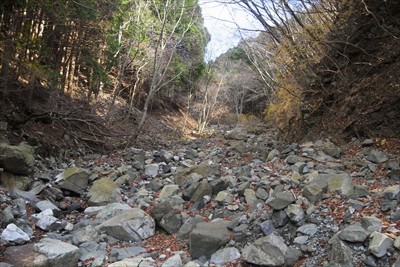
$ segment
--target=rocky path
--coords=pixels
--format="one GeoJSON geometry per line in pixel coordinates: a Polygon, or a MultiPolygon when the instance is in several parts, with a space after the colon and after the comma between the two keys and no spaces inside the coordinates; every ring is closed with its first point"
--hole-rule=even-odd
{"type": "Polygon", "coordinates": [[[160,266],[164,267],[225,266],[400,266],[400,222],[399,156],[384,151],[376,140],[356,140],[341,149],[328,140],[282,146],[268,133],[257,135],[248,133],[243,129],[237,128],[230,131],[218,133],[212,138],[167,143],[164,147],[152,151],[130,148],[111,155],[90,155],[77,160],[59,162],[52,158],[34,158],[30,147],[25,145],[15,146],[0,143],[1,189],[0,195],[1,215],[1,267],[10,266],[125,266],[160,266]]]}

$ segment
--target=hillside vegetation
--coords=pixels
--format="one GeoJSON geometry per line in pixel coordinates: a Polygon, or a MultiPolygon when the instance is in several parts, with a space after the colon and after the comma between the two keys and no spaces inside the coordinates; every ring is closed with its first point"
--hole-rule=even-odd
{"type": "Polygon", "coordinates": [[[257,37],[251,40],[245,40],[239,45],[246,53],[265,90],[268,94],[265,116],[267,122],[280,130],[283,136],[288,139],[297,139],[334,136],[342,138],[377,136],[394,137],[399,135],[400,90],[398,70],[399,64],[399,39],[400,33],[398,13],[400,9],[400,3],[396,1],[358,1],[336,0],[310,1],[300,0],[296,1],[271,1],[267,3],[260,3],[256,1],[236,1],[263,25],[264,31],[257,37]]]}
{"type": "Polygon", "coordinates": [[[0,120],[7,123],[11,133],[6,138],[38,140],[47,135],[49,146],[57,140],[70,144],[81,143],[88,147],[100,149],[125,146],[135,142],[142,136],[147,137],[164,131],[157,131],[166,121],[173,134],[203,133],[210,124],[242,124],[254,120],[256,116],[264,119],[264,124],[277,130],[284,140],[298,140],[333,137],[344,140],[354,137],[398,137],[400,130],[399,39],[400,33],[399,20],[400,2],[393,0],[382,1],[364,0],[330,0],[262,1],[222,0],[217,2],[240,6],[259,21],[263,29],[257,37],[242,40],[238,45],[208,64],[204,62],[205,49],[209,36],[204,27],[198,0],[168,1],[121,0],[105,1],[38,1],[3,1],[0,5],[0,59],[0,120]],[[151,122],[146,124],[149,113],[156,115],[151,122]]]}

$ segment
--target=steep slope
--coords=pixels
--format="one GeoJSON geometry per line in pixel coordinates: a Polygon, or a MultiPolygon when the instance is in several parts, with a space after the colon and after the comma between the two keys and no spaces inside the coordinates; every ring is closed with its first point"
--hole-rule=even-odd
{"type": "Polygon", "coordinates": [[[393,0],[381,2],[371,0],[358,3],[349,3],[346,11],[341,15],[342,21],[338,20],[336,31],[332,33],[330,41],[331,45],[324,62],[317,66],[319,76],[311,90],[303,97],[301,126],[303,136],[319,136],[338,135],[343,138],[373,136],[398,137],[400,132],[400,79],[399,75],[400,63],[400,20],[398,16],[400,9],[400,2],[393,0]],[[330,69],[321,70],[323,63],[327,64],[332,58],[337,65],[331,64],[330,69]]]}

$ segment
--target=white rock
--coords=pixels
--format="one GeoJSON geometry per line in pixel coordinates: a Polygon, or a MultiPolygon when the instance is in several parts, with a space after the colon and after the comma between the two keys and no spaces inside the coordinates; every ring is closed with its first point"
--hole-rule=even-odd
{"type": "Polygon", "coordinates": [[[16,224],[10,223],[12,224],[7,225],[6,230],[5,228],[1,235],[1,241],[3,242],[19,244],[23,244],[29,241],[31,239],[30,238],[27,233],[26,233],[15,225],[16,224]]]}

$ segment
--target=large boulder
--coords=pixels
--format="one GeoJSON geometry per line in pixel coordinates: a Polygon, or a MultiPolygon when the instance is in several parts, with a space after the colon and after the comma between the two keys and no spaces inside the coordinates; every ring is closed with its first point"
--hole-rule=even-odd
{"type": "Polygon", "coordinates": [[[88,193],[89,201],[88,200],[89,205],[98,206],[106,205],[110,203],[115,202],[119,194],[120,189],[118,185],[113,181],[106,177],[101,179],[94,182],[88,193]]]}
{"type": "Polygon", "coordinates": [[[204,196],[207,195],[211,197],[212,195],[212,188],[210,184],[208,183],[206,179],[204,179],[199,185],[196,190],[192,196],[190,200],[193,202],[197,202],[203,199],[204,196]]]}
{"type": "Polygon", "coordinates": [[[79,253],[79,248],[73,245],[57,240],[48,238],[44,238],[38,243],[34,245],[34,251],[43,255],[47,258],[48,266],[76,267],[78,264],[78,260],[80,256],[79,253]]]}
{"type": "MultiPolygon", "coordinates": [[[[181,185],[188,182],[188,178],[191,177],[195,176],[197,181],[202,177],[206,177],[216,175],[218,175],[220,171],[220,165],[216,164],[209,164],[206,162],[204,162],[194,166],[189,169],[179,173],[175,180],[175,182],[179,185],[181,185]]],[[[189,183],[194,183],[193,178],[191,178],[189,183]]]]}
{"type": "Polygon", "coordinates": [[[106,206],[102,207],[101,208],[98,212],[96,216],[96,220],[100,222],[100,223],[113,217],[117,215],[126,210],[128,210],[132,209],[129,205],[121,203],[111,203],[106,206]]]}
{"type": "Polygon", "coordinates": [[[120,214],[113,217],[103,222],[99,227],[100,231],[104,231],[109,235],[114,237],[122,241],[140,241],[148,238],[154,235],[155,231],[155,223],[152,217],[151,217],[142,210],[137,208],[133,208],[121,212],[120,214]]]}
{"type": "Polygon", "coordinates": [[[7,190],[12,191],[13,189],[26,190],[28,189],[32,182],[32,181],[29,177],[25,176],[23,176],[15,175],[9,172],[6,172],[0,171],[0,181],[1,183],[7,190]]]}
{"type": "Polygon", "coordinates": [[[279,192],[275,194],[274,198],[270,201],[267,203],[275,210],[281,210],[287,207],[292,203],[296,201],[295,200],[293,193],[287,191],[285,192],[279,192]]]}
{"type": "Polygon", "coordinates": [[[257,239],[254,243],[245,247],[242,252],[242,257],[244,261],[254,264],[258,265],[267,266],[282,266],[285,262],[285,256],[288,248],[281,237],[271,234],[271,235],[257,239]]]}
{"type": "Polygon", "coordinates": [[[158,222],[161,227],[170,234],[173,234],[178,232],[181,227],[183,223],[183,220],[182,215],[180,212],[176,211],[171,211],[164,216],[163,216],[161,220],[158,222]]]}
{"type": "Polygon", "coordinates": [[[32,173],[34,169],[35,160],[34,155],[34,148],[25,143],[22,143],[17,146],[14,146],[2,143],[0,145],[0,167],[5,170],[15,174],[19,174],[26,175],[32,173]]]}
{"type": "Polygon", "coordinates": [[[382,257],[387,254],[389,248],[393,246],[394,241],[391,238],[384,234],[377,232],[373,232],[370,236],[370,241],[368,249],[368,251],[374,255],[379,258],[382,257]]]}
{"type": "Polygon", "coordinates": [[[353,258],[352,251],[343,241],[336,237],[334,237],[331,242],[332,250],[330,257],[331,264],[334,266],[337,266],[350,267],[354,266],[352,262],[353,262],[353,258]]]}
{"type": "Polygon", "coordinates": [[[340,231],[339,235],[340,239],[345,241],[352,242],[364,242],[367,238],[369,234],[360,224],[354,224],[346,227],[341,231],[340,231]]]}
{"type": "Polygon", "coordinates": [[[329,181],[328,182],[328,191],[336,193],[346,197],[350,195],[354,192],[354,185],[349,175],[345,173],[340,173],[342,174],[336,174],[330,177],[329,181]]]}
{"type": "Polygon", "coordinates": [[[323,152],[324,152],[328,155],[335,158],[339,158],[341,154],[341,149],[333,143],[330,141],[328,141],[324,143],[321,148],[323,152]]]}
{"type": "Polygon", "coordinates": [[[179,191],[179,186],[174,184],[169,184],[171,185],[165,185],[160,192],[159,197],[160,198],[168,198],[172,196],[177,194],[179,191]]]}
{"type": "Polygon", "coordinates": [[[231,233],[227,228],[230,223],[229,221],[220,220],[204,223],[198,223],[195,228],[191,233],[189,238],[190,252],[192,258],[198,258],[202,256],[211,257],[211,255],[219,249],[224,245],[228,243],[230,239],[231,233]]]}
{"type": "Polygon", "coordinates": [[[378,150],[372,150],[365,158],[371,162],[379,164],[388,161],[389,157],[386,153],[378,150]]]}
{"type": "Polygon", "coordinates": [[[71,167],[66,169],[60,174],[56,177],[56,182],[59,184],[60,188],[74,192],[78,194],[83,194],[85,190],[86,190],[88,185],[89,173],[86,169],[74,167],[71,167]]]}

